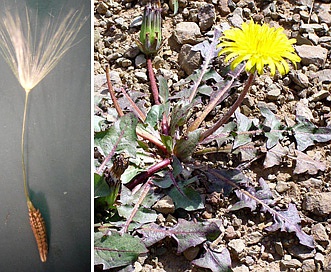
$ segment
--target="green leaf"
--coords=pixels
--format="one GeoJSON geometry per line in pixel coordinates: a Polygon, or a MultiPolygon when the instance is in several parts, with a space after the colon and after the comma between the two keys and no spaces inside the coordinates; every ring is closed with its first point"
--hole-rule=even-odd
{"type": "Polygon", "coordinates": [[[96,210],[107,210],[112,209],[114,208],[114,204],[117,198],[119,191],[120,187],[120,183],[117,183],[112,186],[109,186],[107,182],[105,181],[104,177],[99,175],[95,173],[94,176],[94,190],[95,204],[96,210]]]}
{"type": "Polygon", "coordinates": [[[250,134],[240,133],[238,132],[248,132],[251,127],[253,122],[249,118],[242,114],[237,110],[235,112],[236,119],[238,124],[237,127],[237,135],[235,138],[233,146],[233,149],[251,142],[251,139],[250,134]]]}
{"type": "MultiPolygon", "coordinates": [[[[154,222],[157,217],[156,212],[150,208],[161,196],[157,194],[152,190],[150,190],[144,199],[139,208],[133,219],[133,221],[143,224],[143,223],[154,222]]],[[[133,210],[135,204],[139,201],[140,195],[139,191],[134,194],[127,188],[123,185],[121,193],[120,202],[123,204],[117,208],[119,215],[127,219],[131,214],[133,210]]]]}
{"type": "Polygon", "coordinates": [[[211,86],[205,85],[203,85],[199,87],[198,90],[199,93],[207,96],[211,96],[209,95],[213,92],[213,88],[211,86]]]}
{"type": "Polygon", "coordinates": [[[109,195],[110,194],[110,190],[109,186],[102,175],[101,177],[100,175],[95,173],[94,176],[94,197],[104,197],[109,195]]]}
{"type": "Polygon", "coordinates": [[[170,135],[173,136],[175,135],[176,129],[180,126],[182,126],[186,122],[189,111],[191,109],[192,105],[185,100],[180,100],[180,102],[176,103],[173,107],[171,114],[170,123],[170,135]]]}
{"type": "Polygon", "coordinates": [[[164,111],[164,105],[154,105],[149,111],[147,114],[146,118],[144,123],[149,125],[150,127],[155,128],[155,127],[161,119],[164,111]]]}
{"type": "Polygon", "coordinates": [[[200,195],[197,191],[190,187],[182,188],[181,189],[184,194],[184,195],[175,187],[174,187],[169,191],[169,196],[173,199],[176,209],[181,208],[185,209],[187,211],[193,211],[204,208],[204,205],[200,195]]]}
{"type": "Polygon", "coordinates": [[[187,136],[183,137],[177,141],[174,147],[174,155],[182,161],[188,161],[191,157],[197,146],[198,145],[201,132],[201,128],[191,132],[189,132],[187,136]]]}
{"type": "Polygon", "coordinates": [[[163,76],[159,76],[157,77],[159,84],[159,95],[165,103],[166,102],[167,102],[169,98],[169,90],[168,86],[167,81],[163,76]]]}
{"type": "Polygon", "coordinates": [[[173,2],[174,6],[174,15],[176,15],[178,11],[178,0],[174,0],[173,2]]]}
{"type": "Polygon", "coordinates": [[[96,133],[94,139],[95,146],[99,146],[104,154],[104,155],[108,155],[113,149],[119,139],[120,141],[118,144],[116,149],[117,153],[125,153],[135,158],[136,152],[136,140],[137,142],[136,128],[138,120],[133,114],[130,113],[125,115],[115,122],[114,125],[105,131],[96,133]]]}
{"type": "Polygon", "coordinates": [[[160,137],[161,135],[161,139],[162,143],[166,146],[168,152],[171,154],[173,149],[173,140],[171,136],[161,134],[160,137]]]}
{"type": "Polygon", "coordinates": [[[278,131],[284,128],[282,124],[275,115],[270,109],[266,107],[260,106],[259,108],[261,113],[265,118],[265,120],[263,124],[264,126],[269,128],[270,132],[265,132],[265,136],[267,137],[267,149],[270,149],[274,147],[279,141],[279,140],[283,139],[283,131],[278,131]]]}
{"type": "Polygon", "coordinates": [[[132,179],[140,173],[144,171],[144,170],[132,164],[128,166],[128,167],[121,176],[121,180],[123,184],[125,184],[132,180],[132,179]]]}
{"type": "Polygon", "coordinates": [[[299,151],[303,151],[308,147],[314,145],[314,141],[319,142],[326,142],[331,140],[331,127],[324,127],[318,128],[313,124],[304,118],[303,117],[299,117],[297,118],[298,124],[296,125],[292,128],[297,144],[297,148],[299,151]]]}
{"type": "Polygon", "coordinates": [[[109,231],[107,235],[104,235],[100,232],[94,233],[94,264],[98,265],[102,264],[104,270],[117,267],[126,266],[136,261],[139,255],[148,252],[145,246],[139,238],[126,234],[121,235],[117,232],[113,231],[111,232],[109,231]]]}
{"type": "Polygon", "coordinates": [[[104,118],[100,116],[94,115],[94,132],[99,132],[103,130],[103,123],[105,122],[105,118],[104,118]]]}

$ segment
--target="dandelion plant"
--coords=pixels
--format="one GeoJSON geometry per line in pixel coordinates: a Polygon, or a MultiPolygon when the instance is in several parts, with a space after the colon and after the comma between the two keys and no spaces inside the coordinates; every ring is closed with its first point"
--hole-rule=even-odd
{"type": "Polygon", "coordinates": [[[0,23],[0,44],[4,58],[11,68],[20,84],[25,91],[25,99],[22,126],[21,143],[21,156],[24,190],[28,208],[31,227],[37,243],[41,261],[45,262],[47,258],[48,248],[45,223],[39,210],[35,208],[30,198],[25,163],[24,140],[29,93],[57,64],[63,56],[72,46],[76,36],[86,19],[81,19],[81,12],[71,10],[64,16],[58,18],[51,16],[40,21],[36,12],[26,8],[24,14],[19,14],[18,11],[7,10],[2,17],[0,23]]]}

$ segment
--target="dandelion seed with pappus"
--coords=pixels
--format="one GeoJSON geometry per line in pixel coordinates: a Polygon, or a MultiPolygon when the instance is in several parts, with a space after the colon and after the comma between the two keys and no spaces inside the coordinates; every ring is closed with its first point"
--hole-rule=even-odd
{"type": "Polygon", "coordinates": [[[63,18],[50,16],[45,21],[39,22],[38,14],[31,11],[26,8],[24,14],[19,14],[17,7],[16,12],[11,9],[6,11],[4,15],[0,18],[0,46],[2,50],[2,54],[25,91],[25,98],[21,139],[21,156],[24,190],[29,213],[30,224],[36,240],[41,261],[45,262],[47,258],[48,248],[46,230],[44,220],[39,210],[34,207],[30,198],[27,182],[27,177],[25,165],[24,139],[26,122],[26,117],[29,93],[56,65],[73,44],[77,34],[87,18],[81,19],[82,13],[77,11],[69,11],[67,15],[63,18]]]}

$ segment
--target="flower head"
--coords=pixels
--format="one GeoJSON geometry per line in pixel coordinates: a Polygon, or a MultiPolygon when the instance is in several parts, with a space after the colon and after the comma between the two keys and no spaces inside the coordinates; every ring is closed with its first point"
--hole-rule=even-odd
{"type": "Polygon", "coordinates": [[[0,46],[2,50],[2,54],[14,73],[22,87],[28,92],[33,88],[54,68],[61,58],[68,50],[71,47],[76,36],[86,19],[80,21],[81,13],[74,11],[69,11],[65,17],[56,19],[50,16],[43,22],[38,22],[38,15],[27,9],[27,7],[24,15],[11,11],[6,11],[4,16],[0,19],[0,46]]]}
{"type": "Polygon", "coordinates": [[[281,75],[283,75],[289,72],[289,65],[285,59],[290,60],[296,67],[296,62],[300,62],[300,58],[294,51],[293,44],[297,41],[294,39],[288,39],[283,30],[285,29],[270,27],[265,24],[261,25],[257,24],[250,20],[250,23],[242,23],[242,29],[234,28],[224,31],[223,35],[220,39],[221,41],[218,47],[223,47],[219,54],[227,54],[225,61],[233,60],[231,64],[231,69],[234,69],[237,65],[243,61],[246,61],[246,71],[251,72],[257,71],[261,75],[263,72],[264,66],[269,66],[271,75],[273,76],[277,69],[281,75]]]}
{"type": "Polygon", "coordinates": [[[162,42],[161,19],[161,5],[159,0],[153,0],[151,4],[150,1],[146,6],[144,12],[139,41],[137,43],[140,49],[143,53],[147,55],[151,55],[157,53],[160,47],[162,42]]]}

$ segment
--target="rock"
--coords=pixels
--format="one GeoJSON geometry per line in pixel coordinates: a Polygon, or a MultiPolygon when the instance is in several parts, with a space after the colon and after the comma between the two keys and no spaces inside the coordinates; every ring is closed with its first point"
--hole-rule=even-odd
{"type": "Polygon", "coordinates": [[[324,255],[322,253],[318,252],[317,254],[316,252],[315,258],[314,258],[317,263],[323,264],[324,260],[324,255]]]}
{"type": "Polygon", "coordinates": [[[129,28],[138,27],[142,25],[143,17],[141,16],[137,16],[139,17],[135,17],[130,24],[129,28]]]}
{"type": "Polygon", "coordinates": [[[320,83],[324,83],[328,84],[331,83],[331,69],[324,69],[320,71],[318,71],[316,72],[316,76],[317,76],[320,83]]]}
{"type": "Polygon", "coordinates": [[[220,15],[223,17],[227,16],[231,11],[228,5],[228,0],[220,0],[219,3],[218,8],[219,6],[220,11],[220,15]]]}
{"type": "Polygon", "coordinates": [[[230,240],[238,237],[238,236],[236,232],[233,227],[234,226],[230,226],[226,228],[224,237],[228,240],[230,240]]]}
{"type": "Polygon", "coordinates": [[[205,31],[211,28],[214,23],[214,22],[216,15],[214,5],[210,4],[207,4],[200,7],[198,14],[199,26],[202,31],[205,31]]]}
{"type": "Polygon", "coordinates": [[[311,96],[310,98],[309,96],[309,101],[313,101],[315,102],[320,101],[326,98],[330,95],[330,92],[327,90],[322,90],[320,91],[319,91],[311,96]]]}
{"type": "Polygon", "coordinates": [[[254,232],[247,234],[246,239],[247,237],[247,245],[251,245],[256,244],[259,242],[260,242],[263,237],[263,235],[259,232],[255,231],[257,232],[254,232]]]}
{"type": "Polygon", "coordinates": [[[276,101],[279,97],[281,93],[281,89],[275,84],[271,84],[268,88],[267,96],[266,96],[269,101],[276,101]]]}
{"type": "Polygon", "coordinates": [[[312,213],[319,216],[326,216],[331,213],[331,192],[324,192],[320,193],[310,193],[306,195],[303,201],[303,209],[312,213]]]}
{"type": "Polygon", "coordinates": [[[97,6],[96,10],[99,14],[104,15],[107,13],[108,8],[107,4],[103,2],[99,2],[98,6],[97,6]]]}
{"type": "Polygon", "coordinates": [[[245,243],[244,240],[240,239],[235,239],[231,240],[228,244],[229,248],[232,249],[232,250],[237,257],[243,252],[246,246],[245,247],[245,243]]]}
{"type": "Polygon", "coordinates": [[[240,266],[233,267],[232,270],[234,272],[249,272],[249,268],[245,265],[238,265],[240,266]]]}
{"type": "Polygon", "coordinates": [[[301,59],[302,63],[303,64],[308,66],[310,64],[314,64],[321,67],[324,67],[326,61],[327,55],[328,50],[319,46],[301,45],[302,46],[298,46],[295,48],[297,52],[301,59]]]}
{"type": "Polygon", "coordinates": [[[284,256],[284,251],[283,246],[281,242],[275,242],[275,249],[278,255],[279,254],[280,256],[284,256]]]}
{"type": "Polygon", "coordinates": [[[140,55],[136,56],[135,61],[135,65],[137,68],[141,68],[146,66],[146,59],[144,54],[138,54],[140,55]]]}
{"type": "Polygon", "coordinates": [[[322,186],[323,182],[322,180],[314,178],[310,178],[310,179],[303,181],[302,184],[304,186],[307,188],[320,188],[322,186]]]}
{"type": "Polygon", "coordinates": [[[288,191],[291,187],[289,183],[281,181],[277,182],[276,188],[275,188],[278,193],[282,193],[288,191]]]}
{"type": "Polygon", "coordinates": [[[139,82],[147,82],[148,78],[146,72],[142,72],[138,71],[134,73],[135,77],[137,78],[139,82]]]}
{"type": "Polygon", "coordinates": [[[123,56],[127,58],[133,58],[137,57],[140,52],[140,50],[138,46],[133,46],[131,47],[125,52],[123,56]]]}
{"type": "Polygon", "coordinates": [[[173,201],[169,196],[165,196],[154,204],[152,208],[157,211],[164,214],[169,214],[174,213],[175,210],[175,206],[173,201]]]}
{"type": "Polygon", "coordinates": [[[178,56],[178,61],[181,68],[189,75],[196,69],[200,67],[202,60],[200,52],[191,50],[193,46],[186,44],[184,44],[181,49],[178,56]]]}
{"type": "Polygon", "coordinates": [[[111,82],[112,80],[113,85],[117,85],[120,86],[122,85],[122,81],[120,75],[117,71],[111,70],[109,74],[110,76],[111,82]]]}
{"type": "Polygon", "coordinates": [[[176,41],[180,44],[189,44],[193,45],[199,43],[198,38],[201,37],[201,34],[199,26],[196,23],[192,22],[180,22],[182,23],[177,24],[175,29],[174,36],[176,41]]]}
{"type": "Polygon", "coordinates": [[[292,246],[287,248],[289,254],[292,254],[289,256],[292,256],[301,260],[309,259],[314,257],[315,253],[316,253],[314,249],[309,248],[302,245],[295,245],[297,246],[292,246]]]}
{"type": "MultiPolygon", "coordinates": [[[[241,14],[238,12],[236,13],[234,13],[233,16],[229,17],[228,19],[232,26],[236,27],[241,28],[242,23],[244,22],[243,19],[242,13],[241,14]]],[[[241,10],[241,13],[242,9],[237,8],[236,10],[240,9],[238,10],[240,11],[241,10]]]]}
{"type": "Polygon", "coordinates": [[[307,88],[309,85],[309,80],[307,76],[308,75],[306,75],[300,71],[290,71],[289,75],[292,81],[299,86],[303,88],[307,88]]]}
{"type": "Polygon", "coordinates": [[[320,24],[302,24],[300,27],[300,32],[311,33],[313,33],[317,31],[318,32],[323,30],[323,26],[320,24]]]}
{"type": "Polygon", "coordinates": [[[118,58],[116,61],[116,63],[120,65],[120,66],[124,68],[128,67],[132,65],[132,61],[128,59],[121,57],[122,58],[118,58]]]}
{"type": "Polygon", "coordinates": [[[283,267],[288,269],[293,268],[298,268],[302,266],[301,262],[299,260],[295,259],[290,259],[292,260],[281,260],[281,266],[283,266],[283,267]]]}
{"type": "Polygon", "coordinates": [[[301,267],[303,272],[315,272],[316,270],[316,268],[315,263],[313,259],[307,259],[302,262],[302,267],[301,267]]]}
{"type": "Polygon", "coordinates": [[[329,239],[328,235],[326,231],[326,228],[322,225],[324,224],[319,223],[315,225],[314,225],[311,230],[312,236],[313,236],[315,241],[320,243],[320,244],[325,246],[326,245],[329,243],[329,239]]]}
{"type": "Polygon", "coordinates": [[[317,14],[319,21],[324,23],[328,25],[329,26],[331,26],[331,16],[330,12],[331,6],[330,4],[319,4],[321,5],[317,5],[317,14]]]}
{"type": "Polygon", "coordinates": [[[297,102],[295,110],[296,112],[296,116],[302,116],[306,118],[310,121],[314,120],[314,118],[312,112],[309,107],[308,104],[309,103],[308,99],[304,99],[306,98],[302,99],[301,99],[297,102]]]}

